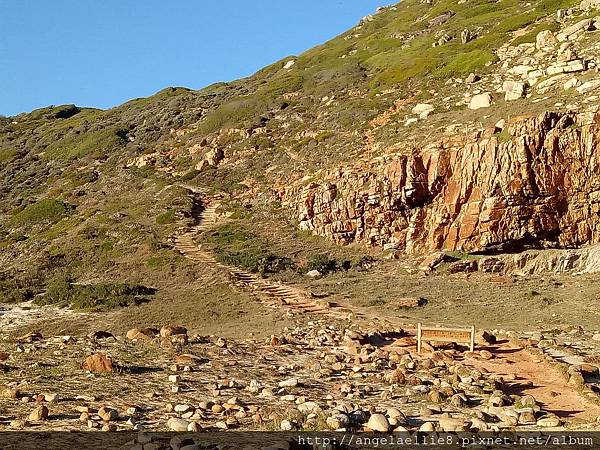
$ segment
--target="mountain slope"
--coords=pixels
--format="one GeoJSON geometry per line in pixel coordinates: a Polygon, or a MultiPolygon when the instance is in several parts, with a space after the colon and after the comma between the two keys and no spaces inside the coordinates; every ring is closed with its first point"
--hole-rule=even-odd
{"type": "MultiPolygon", "coordinates": [[[[297,57],[285,58],[248,78],[195,91],[170,87],[147,99],[137,99],[107,111],[71,106],[51,107],[0,120],[0,259],[3,265],[0,290],[8,300],[30,299],[54,281],[81,282],[109,281],[151,285],[178,272],[183,263],[167,241],[182,219],[189,217],[193,202],[183,185],[201,186],[226,197],[222,211],[252,228],[263,220],[289,231],[297,225],[340,243],[366,243],[402,252],[425,253],[437,249],[490,252],[545,246],[575,246],[597,241],[595,208],[583,212],[580,200],[596,192],[595,184],[575,177],[576,173],[597,174],[593,160],[578,162],[584,153],[593,152],[596,133],[593,116],[579,116],[594,109],[596,28],[594,3],[565,0],[512,1],[406,1],[380,10],[340,36],[297,57]],[[548,167],[559,163],[569,170],[566,179],[548,167]],[[512,120],[522,114],[541,118],[512,120]],[[482,102],[490,107],[471,110],[482,102]]],[[[350,259],[371,252],[357,245],[343,250],[299,232],[297,266],[323,253],[350,259]]]]}

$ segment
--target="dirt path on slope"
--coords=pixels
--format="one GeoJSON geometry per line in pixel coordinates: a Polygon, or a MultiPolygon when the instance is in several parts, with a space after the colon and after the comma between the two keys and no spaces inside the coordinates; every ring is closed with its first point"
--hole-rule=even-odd
{"type": "Polygon", "coordinates": [[[600,415],[600,406],[590,402],[581,395],[575,387],[569,385],[562,374],[554,367],[540,357],[534,355],[526,349],[507,341],[502,341],[497,344],[484,348],[494,354],[494,359],[486,360],[472,358],[466,359],[465,363],[478,369],[484,369],[489,372],[501,375],[516,375],[516,380],[507,382],[509,394],[530,394],[540,403],[542,408],[570,422],[577,423],[585,423],[594,422],[600,415]]]}
{"type": "MultiPolygon", "coordinates": [[[[216,211],[220,204],[215,202],[206,204],[198,203],[199,206],[193,209],[192,214],[195,225],[187,229],[181,234],[174,237],[174,246],[182,255],[195,262],[212,266],[226,272],[232,278],[243,288],[252,290],[264,305],[272,307],[284,307],[297,312],[310,313],[340,319],[346,319],[352,313],[357,316],[358,312],[335,303],[330,302],[324,299],[317,299],[310,293],[289,285],[272,282],[252,273],[244,271],[238,268],[221,263],[210,253],[194,242],[194,238],[200,233],[208,230],[217,223],[218,216],[216,211]]],[[[199,194],[199,190],[190,190],[195,194],[199,194]]]]}

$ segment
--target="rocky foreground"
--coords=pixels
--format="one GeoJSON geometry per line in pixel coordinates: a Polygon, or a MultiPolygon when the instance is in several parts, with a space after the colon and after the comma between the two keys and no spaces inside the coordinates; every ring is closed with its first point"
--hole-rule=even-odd
{"type": "Polygon", "coordinates": [[[576,328],[518,336],[501,331],[480,333],[476,352],[464,352],[450,344],[435,348],[425,345],[425,353],[416,354],[414,337],[405,330],[382,326],[360,327],[322,320],[300,322],[298,327],[264,340],[252,338],[234,340],[190,334],[183,327],[173,326],[130,330],[124,337],[100,330],[85,337],[63,336],[43,336],[37,332],[16,338],[5,336],[0,345],[2,384],[0,391],[0,429],[39,431],[157,431],[196,432],[257,430],[278,431],[425,432],[594,429],[600,408],[596,406],[600,337],[576,328]],[[551,384],[546,390],[544,378],[551,384]]]}

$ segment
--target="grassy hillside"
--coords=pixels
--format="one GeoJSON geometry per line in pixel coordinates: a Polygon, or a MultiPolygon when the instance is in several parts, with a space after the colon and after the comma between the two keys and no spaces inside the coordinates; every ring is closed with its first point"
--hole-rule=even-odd
{"type": "MultiPolygon", "coordinates": [[[[167,238],[177,229],[177,221],[190,214],[191,200],[179,183],[203,186],[232,197],[253,198],[293,179],[318,176],[319,169],[355,159],[390,139],[405,139],[394,127],[381,128],[378,134],[370,134],[372,121],[404,98],[426,100],[444,86],[448,77],[463,77],[474,71],[484,75],[498,63],[493,50],[510,41],[529,42],[541,29],[553,29],[556,10],[577,4],[572,0],[473,0],[466,2],[439,0],[430,5],[418,0],[406,0],[367,17],[349,31],[296,57],[288,57],[267,67],[247,79],[213,85],[199,91],[170,87],[149,98],[133,100],[108,111],[66,105],[54,106],[0,120],[0,302],[30,299],[50,286],[78,283],[130,283],[151,286],[181,269],[182,259],[171,249],[167,238]],[[460,35],[467,29],[470,39],[463,43],[460,35]],[[442,45],[435,45],[440,39],[448,41],[442,45]]],[[[311,240],[298,236],[297,240],[312,249],[311,240]]],[[[260,208],[262,200],[252,206],[260,208]]]]}

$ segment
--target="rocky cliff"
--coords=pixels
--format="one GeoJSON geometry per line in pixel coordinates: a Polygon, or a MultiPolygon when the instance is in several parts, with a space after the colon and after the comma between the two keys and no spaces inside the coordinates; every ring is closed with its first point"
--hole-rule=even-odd
{"type": "Polygon", "coordinates": [[[368,162],[331,170],[315,181],[288,188],[283,195],[284,202],[294,213],[302,228],[330,238],[339,243],[361,242],[409,253],[419,253],[437,250],[480,252],[508,251],[536,247],[570,247],[600,242],[600,218],[598,214],[600,194],[600,168],[598,142],[600,138],[599,115],[593,112],[581,114],[548,112],[535,117],[520,117],[509,121],[504,130],[494,128],[468,135],[445,138],[423,148],[411,144],[401,152],[376,158],[368,162]]]}

